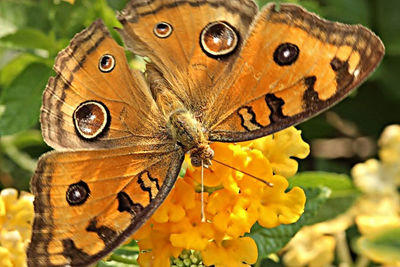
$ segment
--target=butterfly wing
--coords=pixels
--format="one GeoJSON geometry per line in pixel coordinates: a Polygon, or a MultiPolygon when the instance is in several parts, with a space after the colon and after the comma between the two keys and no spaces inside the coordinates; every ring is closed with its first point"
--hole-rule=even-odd
{"type": "Polygon", "coordinates": [[[126,8],[118,17],[124,27],[121,33],[127,46],[135,53],[149,58],[163,79],[167,81],[167,86],[188,109],[199,112],[205,108],[213,93],[213,87],[216,81],[223,78],[223,69],[230,69],[247,35],[249,27],[257,11],[257,5],[252,0],[235,0],[231,1],[215,0],[185,0],[181,1],[169,0],[156,0],[152,1],[138,0],[130,1],[126,8]],[[214,53],[211,48],[201,42],[202,34],[207,26],[211,26],[213,22],[218,22],[208,30],[217,34],[226,34],[232,43],[226,45],[233,50],[228,50],[218,53],[214,53]],[[159,33],[167,33],[170,28],[170,34],[157,34],[157,25],[161,27],[159,33]],[[230,33],[229,28],[235,29],[230,33]]]}
{"type": "Polygon", "coordinates": [[[160,112],[152,96],[144,76],[138,71],[130,70],[123,49],[111,37],[103,22],[99,20],[73,38],[69,46],[58,55],[54,68],[57,75],[51,78],[44,92],[41,118],[42,130],[45,141],[60,152],[51,152],[40,158],[37,169],[31,181],[31,190],[35,197],[34,205],[35,213],[31,242],[27,253],[29,266],[85,266],[96,261],[107,254],[142,225],[162,202],[172,187],[180,169],[184,154],[180,148],[176,146],[166,128],[166,119],[160,112]]]}
{"type": "Polygon", "coordinates": [[[35,215],[32,239],[27,253],[28,257],[28,266],[34,267],[41,266],[86,266],[105,256],[121,243],[142,225],[165,199],[176,180],[185,154],[179,149],[167,145],[146,151],[134,151],[130,148],[125,148],[90,151],[68,152],[51,152],[44,155],[39,161],[37,169],[31,181],[32,191],[35,197],[35,215]]]}
{"type": "Polygon", "coordinates": [[[377,36],[361,25],[352,26],[324,20],[296,5],[282,4],[278,7],[274,4],[270,4],[258,15],[252,27],[249,36],[231,73],[226,73],[227,79],[216,85],[218,93],[204,119],[210,132],[209,139],[213,141],[243,141],[267,135],[303,121],[325,110],[345,97],[375,69],[384,55],[384,46],[377,36]]]}
{"type": "Polygon", "coordinates": [[[57,75],[50,78],[43,95],[43,103],[41,117],[42,133],[46,142],[55,149],[99,148],[123,146],[141,143],[160,143],[160,132],[165,131],[161,128],[166,125],[165,119],[158,110],[144,77],[139,71],[130,69],[126,59],[124,49],[112,39],[107,29],[101,20],[97,20],[92,25],[75,36],[68,47],[59,53],[54,66],[57,75]]]}

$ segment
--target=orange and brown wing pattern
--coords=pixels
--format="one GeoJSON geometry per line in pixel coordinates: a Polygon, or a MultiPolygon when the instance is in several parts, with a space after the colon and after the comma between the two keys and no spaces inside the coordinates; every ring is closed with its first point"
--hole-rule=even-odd
{"type": "Polygon", "coordinates": [[[258,16],[229,79],[234,81],[230,84],[219,84],[220,92],[211,108],[207,113],[205,120],[210,130],[210,141],[242,141],[257,138],[277,131],[316,115],[342,99],[365,79],[379,64],[384,54],[384,46],[378,37],[368,29],[360,25],[352,26],[324,20],[296,5],[282,4],[278,7],[270,3],[258,16]]]}
{"type": "Polygon", "coordinates": [[[165,125],[165,119],[161,115],[152,97],[142,73],[136,70],[131,70],[128,65],[123,48],[112,39],[107,29],[101,20],[97,20],[92,25],[75,36],[68,47],[59,53],[54,66],[57,75],[50,78],[43,95],[43,103],[41,117],[42,133],[46,142],[55,149],[76,148],[98,148],[123,146],[131,143],[158,142],[155,137],[160,130],[160,125],[165,125]]]}
{"type": "Polygon", "coordinates": [[[124,27],[121,33],[127,46],[135,53],[149,58],[168,83],[169,88],[190,110],[200,113],[214,93],[213,86],[217,80],[225,78],[223,70],[231,68],[234,61],[237,57],[241,47],[248,34],[248,30],[257,12],[257,7],[253,0],[177,0],[137,0],[130,1],[126,8],[118,17],[124,27]],[[221,38],[216,43],[215,38],[221,38]]]}
{"type": "Polygon", "coordinates": [[[32,267],[43,266],[87,266],[103,257],[140,227],[163,201],[172,187],[179,173],[184,154],[181,150],[168,146],[162,146],[146,152],[134,152],[126,148],[107,150],[67,152],[63,153],[51,152],[43,156],[40,160],[35,174],[31,182],[32,191],[35,197],[35,215],[32,239],[27,253],[28,257],[28,266],[32,267]]]}

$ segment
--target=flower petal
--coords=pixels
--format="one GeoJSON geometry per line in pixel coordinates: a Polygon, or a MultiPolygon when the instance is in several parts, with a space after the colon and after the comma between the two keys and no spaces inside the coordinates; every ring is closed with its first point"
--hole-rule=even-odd
{"type": "Polygon", "coordinates": [[[248,237],[239,238],[230,240],[224,240],[219,244],[215,242],[210,243],[208,247],[202,252],[203,260],[204,264],[208,266],[214,265],[216,267],[237,267],[248,266],[255,263],[257,261],[258,253],[256,244],[254,240],[248,237]]]}

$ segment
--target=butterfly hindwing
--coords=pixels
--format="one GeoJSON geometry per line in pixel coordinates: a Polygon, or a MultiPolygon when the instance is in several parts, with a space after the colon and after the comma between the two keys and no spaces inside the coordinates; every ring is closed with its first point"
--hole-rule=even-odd
{"type": "Polygon", "coordinates": [[[40,160],[35,174],[31,182],[32,191],[35,197],[35,215],[32,238],[28,251],[28,266],[85,266],[103,257],[140,227],[163,201],[174,184],[179,172],[183,158],[183,151],[170,146],[163,146],[154,151],[134,151],[130,148],[126,148],[90,151],[66,152],[61,153],[51,152],[43,156],[40,160]]]}

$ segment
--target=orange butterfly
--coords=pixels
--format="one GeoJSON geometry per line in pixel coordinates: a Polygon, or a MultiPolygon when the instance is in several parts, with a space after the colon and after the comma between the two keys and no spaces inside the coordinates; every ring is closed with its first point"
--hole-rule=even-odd
{"type": "Polygon", "coordinates": [[[75,36],[68,47],[58,55],[54,68],[57,74],[50,79],[44,92],[41,118],[42,130],[45,141],[58,151],[48,153],[41,157],[31,185],[35,198],[35,215],[32,238],[27,254],[29,266],[86,266],[102,258],[120,244],[143,224],[161,204],[173,186],[178,175],[185,153],[189,153],[193,164],[197,166],[210,166],[214,153],[209,144],[213,142],[235,142],[249,140],[270,134],[303,121],[325,110],[345,97],[375,69],[383,57],[384,47],[379,38],[363,26],[352,26],[326,21],[293,4],[267,5],[260,13],[253,0],[132,0],[118,17],[123,26],[120,31],[128,48],[135,53],[150,58],[145,74],[129,68],[123,49],[112,38],[101,20],[95,21],[91,26],[75,36]]]}

